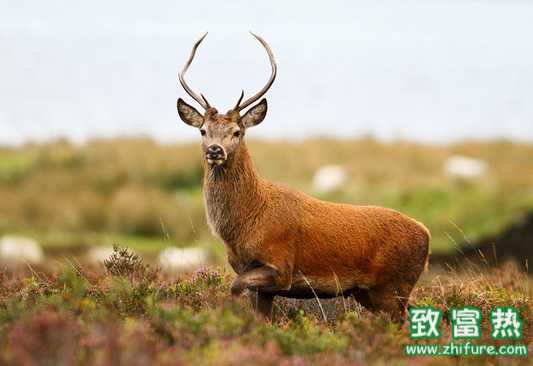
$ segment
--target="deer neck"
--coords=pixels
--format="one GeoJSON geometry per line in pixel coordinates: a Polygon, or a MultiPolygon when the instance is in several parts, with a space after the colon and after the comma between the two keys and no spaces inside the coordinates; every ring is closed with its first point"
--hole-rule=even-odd
{"type": "Polygon", "coordinates": [[[242,236],[261,213],[265,203],[264,197],[261,190],[261,183],[257,174],[252,160],[245,144],[242,142],[235,152],[222,167],[212,167],[204,163],[204,192],[208,222],[212,230],[228,243],[235,242],[242,236]]]}

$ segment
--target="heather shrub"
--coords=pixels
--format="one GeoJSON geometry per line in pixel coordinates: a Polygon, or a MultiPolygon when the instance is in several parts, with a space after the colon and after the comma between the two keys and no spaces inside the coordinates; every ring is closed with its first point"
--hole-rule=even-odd
{"type": "MultiPolygon", "coordinates": [[[[403,353],[403,345],[411,342],[407,324],[393,324],[385,315],[369,313],[347,299],[324,300],[321,304],[328,318],[324,321],[315,299],[297,301],[281,299],[276,300],[274,321],[269,323],[257,318],[245,297],[231,298],[228,290],[234,276],[223,269],[203,268],[188,274],[168,275],[146,264],[140,256],[125,248],[117,247],[103,267],[85,268],[69,260],[55,269],[28,268],[0,271],[0,365],[148,365],[174,365],[178,364],[219,365],[251,364],[264,365],[286,365],[419,364],[424,365],[435,364],[432,358],[407,358],[403,353]]],[[[411,305],[431,305],[447,312],[451,307],[466,304],[482,307],[484,318],[491,307],[506,304],[518,307],[524,322],[524,338],[520,343],[531,343],[533,316],[528,276],[511,264],[490,270],[450,271],[423,279],[413,294],[411,305]]],[[[496,364],[527,365],[528,358],[463,357],[458,359],[441,357],[437,364],[496,364]]],[[[443,335],[439,342],[450,341],[450,327],[445,319],[441,328],[443,335]]],[[[483,336],[478,342],[493,344],[484,323],[483,336]]]]}

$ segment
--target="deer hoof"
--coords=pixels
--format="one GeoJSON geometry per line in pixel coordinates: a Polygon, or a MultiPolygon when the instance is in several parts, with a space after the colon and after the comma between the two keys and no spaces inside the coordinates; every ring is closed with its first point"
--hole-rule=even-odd
{"type": "Polygon", "coordinates": [[[231,287],[231,295],[234,296],[240,296],[243,292],[245,289],[245,288],[239,278],[237,278],[233,283],[231,287]]]}

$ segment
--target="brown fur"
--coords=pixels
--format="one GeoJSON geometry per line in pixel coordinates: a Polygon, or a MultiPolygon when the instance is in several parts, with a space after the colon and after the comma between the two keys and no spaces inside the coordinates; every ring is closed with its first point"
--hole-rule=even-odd
{"type": "MultiPolygon", "coordinates": [[[[357,206],[320,201],[303,193],[264,180],[258,176],[243,140],[223,166],[210,166],[205,163],[204,190],[208,221],[213,232],[222,238],[226,245],[230,264],[237,274],[242,275],[253,269],[265,266],[272,270],[273,283],[258,284],[257,279],[237,280],[232,291],[237,294],[247,288],[264,293],[266,300],[271,302],[271,295],[307,298],[314,296],[310,285],[320,297],[332,297],[344,294],[352,294],[365,306],[372,310],[388,312],[395,320],[402,317],[410,293],[425,265],[428,255],[429,232],[422,224],[394,210],[372,206],[357,206]]],[[[270,305],[265,312],[270,313],[270,305]]]]}
{"type": "Polygon", "coordinates": [[[403,318],[410,294],[427,262],[430,233],[422,224],[394,210],[373,206],[358,206],[321,201],[305,194],[267,181],[258,176],[243,138],[247,128],[257,125],[266,115],[267,105],[264,99],[242,116],[234,109],[222,115],[210,106],[203,116],[179,98],[178,109],[181,118],[190,125],[200,128],[202,135],[202,146],[206,155],[204,181],[204,192],[208,222],[213,232],[223,240],[227,248],[229,263],[238,275],[232,286],[232,294],[238,295],[248,288],[254,295],[252,303],[261,314],[270,318],[273,300],[276,295],[297,298],[352,296],[370,311],[384,311],[397,321],[403,318]],[[218,150],[210,151],[215,146],[218,150]]]}

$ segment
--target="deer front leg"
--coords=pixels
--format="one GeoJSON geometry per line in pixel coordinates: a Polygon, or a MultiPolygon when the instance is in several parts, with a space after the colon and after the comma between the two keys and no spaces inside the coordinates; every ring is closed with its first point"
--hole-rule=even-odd
{"type": "Polygon", "coordinates": [[[233,283],[231,289],[232,295],[237,296],[241,294],[246,289],[250,290],[249,297],[254,310],[266,319],[270,320],[272,316],[272,307],[274,298],[274,294],[263,291],[268,290],[274,290],[278,288],[277,284],[279,277],[278,272],[273,268],[266,266],[261,266],[252,269],[238,276],[233,283]]]}
{"type": "Polygon", "coordinates": [[[257,291],[272,289],[273,291],[276,287],[277,281],[276,281],[278,274],[276,270],[267,266],[261,266],[252,269],[238,276],[234,281],[231,287],[231,294],[238,297],[246,289],[257,291]]]}
{"type": "Polygon", "coordinates": [[[250,291],[249,298],[251,303],[254,311],[258,313],[266,319],[269,320],[272,318],[272,311],[274,296],[273,294],[255,291],[250,291]]]}
{"type": "MultiPolygon", "coordinates": [[[[257,258],[246,266],[234,281],[231,288],[232,295],[236,296],[241,294],[246,289],[250,289],[252,304],[255,310],[267,319],[271,319],[273,300],[276,292],[289,290],[291,288],[293,276],[294,258],[293,251],[289,250],[283,251],[279,251],[280,246],[276,246],[271,240],[270,245],[263,246],[257,258]]],[[[290,248],[287,244],[280,247],[286,249],[290,248]]]]}

